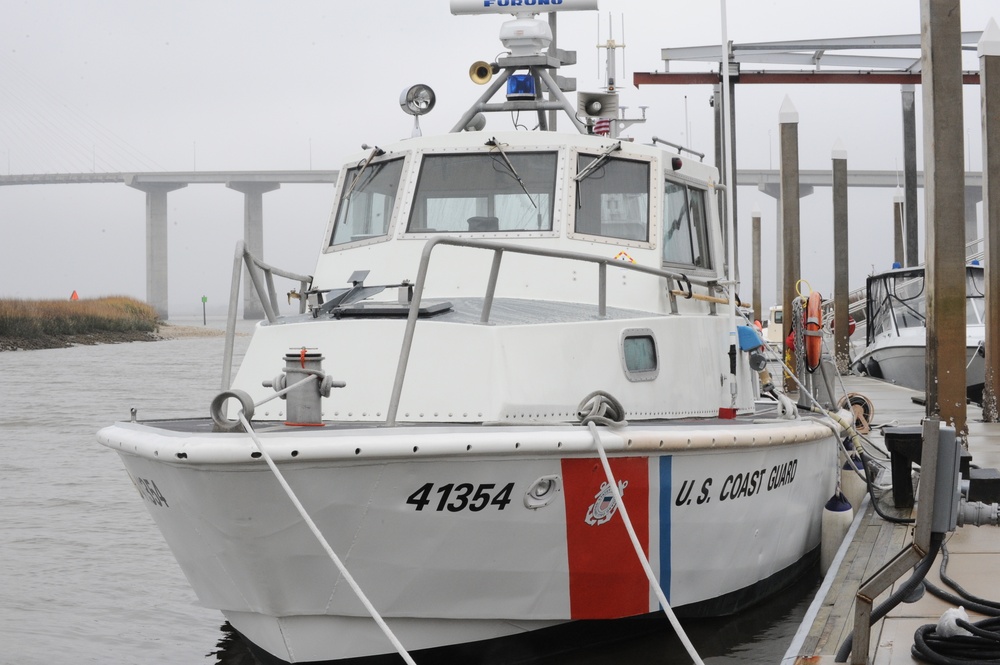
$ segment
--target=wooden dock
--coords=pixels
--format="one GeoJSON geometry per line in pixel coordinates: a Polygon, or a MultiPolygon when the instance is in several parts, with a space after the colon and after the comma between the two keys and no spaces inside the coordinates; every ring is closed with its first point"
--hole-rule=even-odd
{"type": "MultiPolygon", "coordinates": [[[[843,559],[834,562],[784,660],[784,665],[824,665],[834,663],[838,647],[853,631],[856,592],[859,586],[912,541],[912,527],[883,521],[866,499],[863,514],[857,517],[841,551],[843,559]]],[[[947,574],[967,590],[981,597],[1000,601],[1000,575],[995,574],[1000,562],[1000,527],[960,527],[945,539],[949,557],[947,574]]],[[[915,632],[922,625],[936,623],[949,604],[926,592],[918,601],[898,605],[883,619],[872,626],[869,664],[890,665],[921,663],[910,654],[915,632]]],[[[924,397],[921,393],[865,377],[847,376],[843,380],[848,391],[869,397],[875,407],[869,439],[884,450],[880,425],[918,425],[924,415],[924,407],[913,399],[924,397]]],[[[970,404],[968,411],[969,449],[974,464],[984,468],[1000,468],[1000,424],[982,424],[980,410],[970,404]]],[[[909,517],[911,511],[901,512],[893,506],[891,493],[885,493],[878,506],[889,515],[909,517]]],[[[926,579],[940,588],[952,591],[940,581],[940,555],[926,579]]],[[[907,579],[909,572],[873,602],[875,608],[907,579]]],[[[986,617],[969,611],[970,621],[975,622],[986,617]]]]}

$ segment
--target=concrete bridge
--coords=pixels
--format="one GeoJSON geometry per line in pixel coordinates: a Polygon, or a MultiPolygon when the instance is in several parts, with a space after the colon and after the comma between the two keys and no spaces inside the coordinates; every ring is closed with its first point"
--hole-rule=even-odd
{"type": "MultiPolygon", "coordinates": [[[[168,318],[168,218],[167,194],[172,191],[194,184],[222,184],[244,195],[244,239],[251,252],[258,257],[263,256],[263,194],[279,188],[281,184],[336,183],[339,171],[302,171],[163,172],[33,174],[0,176],[0,186],[62,184],[122,183],[146,193],[146,301],[155,308],[162,319],[168,318]]],[[[255,289],[244,289],[244,317],[250,319],[263,318],[263,310],[255,289]]],[[[249,277],[245,275],[245,283],[249,283],[249,277]]]]}
{"type": "MultiPolygon", "coordinates": [[[[983,201],[983,172],[970,171],[965,173],[965,185],[964,192],[966,241],[970,242],[978,238],[977,220],[977,204],[983,201]]],[[[850,170],[847,175],[848,188],[858,187],[894,188],[902,190],[903,173],[895,171],[865,170],[850,170]]],[[[737,173],[736,181],[738,186],[756,186],[758,190],[777,200],[780,200],[780,172],[776,169],[740,169],[737,173]]],[[[799,192],[801,197],[811,195],[816,187],[832,187],[833,181],[832,170],[803,170],[799,170],[799,192]]],[[[924,188],[924,172],[916,172],[916,188],[924,188]]]]}
{"type": "MultiPolygon", "coordinates": [[[[321,183],[331,184],[337,181],[339,171],[306,170],[301,171],[159,172],[115,173],[84,173],[0,175],[0,186],[62,184],[122,183],[146,193],[146,301],[155,307],[161,318],[168,318],[168,217],[167,194],[190,184],[222,184],[244,194],[244,239],[249,250],[258,257],[263,255],[263,194],[279,188],[281,184],[321,183]]],[[[737,185],[758,187],[762,191],[777,198],[780,179],[778,170],[738,170],[737,185]]],[[[898,188],[900,175],[895,171],[849,171],[848,187],[871,187],[898,188]]],[[[966,223],[972,225],[974,238],[976,218],[976,203],[982,200],[983,177],[981,173],[971,172],[966,174],[966,223]]],[[[832,172],[828,170],[801,170],[800,175],[800,196],[811,194],[814,187],[832,186],[832,172]]],[[[263,318],[263,309],[254,289],[244,289],[244,317],[250,319],[263,318]]],[[[923,187],[923,172],[917,174],[917,187],[923,187]]]]}

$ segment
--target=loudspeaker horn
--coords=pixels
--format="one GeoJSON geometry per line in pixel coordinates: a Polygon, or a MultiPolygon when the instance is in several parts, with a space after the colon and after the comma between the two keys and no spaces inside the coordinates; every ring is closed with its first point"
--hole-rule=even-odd
{"type": "Polygon", "coordinates": [[[482,61],[476,61],[471,66],[469,72],[469,76],[472,81],[479,85],[483,85],[489,82],[494,74],[498,71],[498,66],[482,61]]]}
{"type": "Polygon", "coordinates": [[[598,93],[578,92],[578,114],[585,116],[607,118],[617,118],[619,109],[618,100],[618,95],[611,93],[598,93]]]}
{"type": "Polygon", "coordinates": [[[480,131],[486,126],[486,118],[484,114],[479,112],[473,116],[465,127],[465,131],[480,131]]]}

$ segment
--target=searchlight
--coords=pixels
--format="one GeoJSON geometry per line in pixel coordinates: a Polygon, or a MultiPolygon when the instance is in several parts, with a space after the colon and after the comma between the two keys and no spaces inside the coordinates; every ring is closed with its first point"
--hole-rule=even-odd
{"type": "Polygon", "coordinates": [[[419,116],[426,114],[432,110],[436,102],[436,97],[433,91],[429,86],[422,84],[417,84],[403,90],[400,96],[399,104],[405,113],[414,116],[414,126],[410,137],[418,137],[422,135],[419,124],[419,116]]]}

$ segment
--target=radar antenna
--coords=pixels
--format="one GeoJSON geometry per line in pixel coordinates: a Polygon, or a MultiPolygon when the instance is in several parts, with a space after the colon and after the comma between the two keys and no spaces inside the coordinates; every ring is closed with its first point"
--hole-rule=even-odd
{"type": "Polygon", "coordinates": [[[452,14],[513,14],[515,18],[501,25],[500,39],[507,51],[506,55],[497,58],[496,63],[476,62],[469,74],[479,84],[489,83],[487,90],[463,115],[450,131],[459,132],[474,126],[473,120],[479,113],[528,111],[537,113],[539,129],[548,130],[547,111],[563,110],[579,132],[588,133],[588,126],[579,119],[577,107],[566,98],[564,91],[575,91],[575,81],[553,74],[561,65],[576,64],[576,54],[549,47],[553,40],[553,30],[548,21],[539,19],[537,14],[564,11],[597,10],[597,0],[563,0],[559,4],[527,6],[510,2],[500,3],[487,0],[451,0],[452,14]],[[502,102],[489,101],[506,83],[506,100],[502,102]],[[491,82],[492,70],[496,70],[496,78],[491,82]],[[552,99],[546,100],[543,95],[546,91],[552,99]]]}

